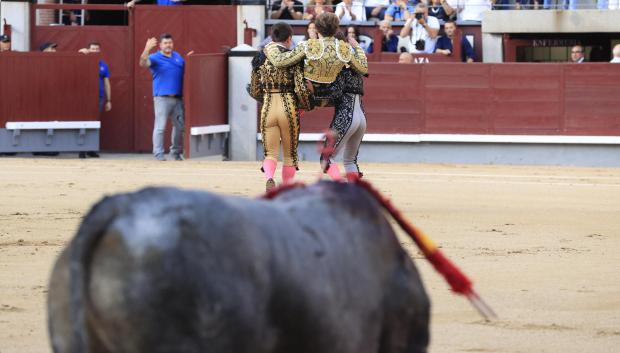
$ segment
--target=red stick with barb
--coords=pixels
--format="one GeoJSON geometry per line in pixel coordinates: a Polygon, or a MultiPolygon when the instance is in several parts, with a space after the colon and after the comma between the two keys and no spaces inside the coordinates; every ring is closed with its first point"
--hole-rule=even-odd
{"type": "Polygon", "coordinates": [[[448,283],[454,292],[465,296],[486,320],[496,318],[496,315],[492,308],[486,304],[474,290],[472,281],[456,266],[447,258],[443,254],[429,237],[416,227],[408,220],[404,216],[392,203],[389,199],[384,196],[366,180],[358,179],[354,182],[365,189],[378,200],[381,205],[385,208],[399,225],[411,238],[422,252],[427,260],[432,264],[436,271],[440,273],[448,283]]]}

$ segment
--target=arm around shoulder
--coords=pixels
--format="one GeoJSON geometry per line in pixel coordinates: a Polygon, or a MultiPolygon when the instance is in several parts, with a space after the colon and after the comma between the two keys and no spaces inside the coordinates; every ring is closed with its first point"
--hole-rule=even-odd
{"type": "Polygon", "coordinates": [[[305,46],[303,42],[293,50],[284,52],[280,51],[279,46],[274,43],[270,43],[265,47],[264,52],[268,59],[272,64],[278,68],[288,67],[300,62],[305,56],[305,46]]]}
{"type": "Polygon", "coordinates": [[[368,65],[367,58],[363,49],[359,46],[357,46],[353,55],[350,62],[352,68],[357,72],[362,75],[368,75],[368,65]]]}

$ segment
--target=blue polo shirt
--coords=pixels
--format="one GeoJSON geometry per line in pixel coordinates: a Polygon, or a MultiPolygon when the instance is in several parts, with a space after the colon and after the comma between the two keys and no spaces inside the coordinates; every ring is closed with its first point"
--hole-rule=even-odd
{"type": "Polygon", "coordinates": [[[100,99],[105,97],[104,81],[105,78],[109,78],[110,77],[108,65],[103,61],[99,61],[99,95],[100,99]]]}
{"type": "Polygon", "coordinates": [[[175,95],[182,96],[183,91],[184,60],[179,53],[173,51],[171,57],[168,57],[159,52],[149,55],[149,59],[151,63],[150,68],[153,78],[153,97],[160,96],[175,95]]]}
{"type": "Polygon", "coordinates": [[[163,0],[157,0],[157,4],[161,6],[167,6],[182,5],[182,3],[181,1],[163,0]]]}
{"type": "MultiPolygon", "coordinates": [[[[465,62],[467,58],[471,58],[475,60],[475,55],[472,46],[464,35],[461,38],[461,61],[465,62]]],[[[453,46],[451,40],[446,36],[441,36],[437,41],[434,53],[438,48],[443,50],[447,49],[453,51],[453,46]]]]}

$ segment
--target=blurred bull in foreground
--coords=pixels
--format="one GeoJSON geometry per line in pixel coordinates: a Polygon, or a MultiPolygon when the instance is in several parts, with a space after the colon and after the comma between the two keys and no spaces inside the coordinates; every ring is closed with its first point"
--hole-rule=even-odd
{"type": "Polygon", "coordinates": [[[77,234],[55,264],[50,283],[48,306],[51,343],[55,353],[154,353],[165,352],[198,353],[357,353],[426,352],[429,339],[429,300],[413,262],[401,247],[380,206],[372,196],[356,185],[322,182],[312,186],[283,192],[272,200],[249,199],[167,188],[149,188],[139,192],[108,197],[94,206],[82,223],[77,234]]]}

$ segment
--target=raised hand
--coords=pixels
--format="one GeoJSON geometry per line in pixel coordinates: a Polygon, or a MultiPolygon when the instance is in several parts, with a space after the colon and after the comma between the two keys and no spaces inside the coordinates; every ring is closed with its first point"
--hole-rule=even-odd
{"type": "Polygon", "coordinates": [[[355,38],[351,37],[347,37],[348,43],[354,48],[358,47],[359,45],[359,44],[355,38]]]}
{"type": "Polygon", "coordinates": [[[145,46],[145,50],[149,51],[156,47],[158,44],[158,42],[156,38],[154,37],[148,39],[145,46]]]}

